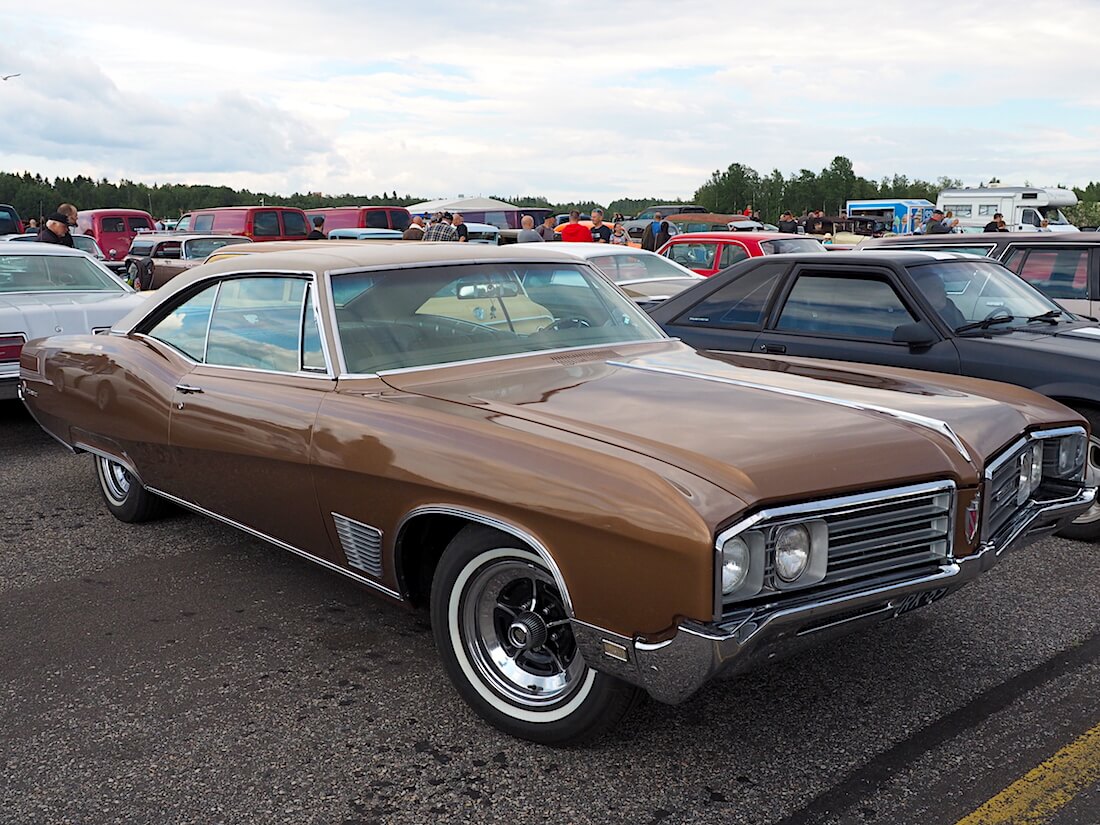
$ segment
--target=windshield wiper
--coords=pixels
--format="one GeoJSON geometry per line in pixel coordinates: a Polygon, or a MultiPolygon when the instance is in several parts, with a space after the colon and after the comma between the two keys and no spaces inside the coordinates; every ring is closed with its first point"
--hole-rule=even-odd
{"type": "Polygon", "coordinates": [[[994,325],[1007,323],[1011,323],[1016,317],[1012,315],[998,315],[983,320],[962,325],[955,329],[956,334],[979,329],[987,329],[994,325]]]}
{"type": "Polygon", "coordinates": [[[1061,310],[1053,309],[1041,314],[1032,316],[1027,319],[1028,323],[1039,321],[1047,322],[1053,325],[1057,325],[1060,321],[1056,320],[1063,314],[1061,310]]]}

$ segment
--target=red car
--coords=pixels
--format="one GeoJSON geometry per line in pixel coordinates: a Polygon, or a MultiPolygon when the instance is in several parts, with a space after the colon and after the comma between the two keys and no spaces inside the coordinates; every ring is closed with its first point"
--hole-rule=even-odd
{"type": "Polygon", "coordinates": [[[697,273],[708,277],[723,269],[749,257],[796,252],[827,252],[818,239],[777,232],[745,232],[717,231],[713,232],[685,233],[674,236],[656,252],[697,273]]]}

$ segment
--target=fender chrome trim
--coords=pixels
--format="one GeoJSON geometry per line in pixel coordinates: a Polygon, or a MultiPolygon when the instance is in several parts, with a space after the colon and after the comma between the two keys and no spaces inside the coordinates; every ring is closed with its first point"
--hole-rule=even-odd
{"type": "Polygon", "coordinates": [[[248,526],[168,493],[151,487],[145,487],[149,492],[247,533],[327,569],[345,576],[361,584],[381,592],[398,601],[404,601],[401,594],[378,582],[333,563],[248,526]]]}

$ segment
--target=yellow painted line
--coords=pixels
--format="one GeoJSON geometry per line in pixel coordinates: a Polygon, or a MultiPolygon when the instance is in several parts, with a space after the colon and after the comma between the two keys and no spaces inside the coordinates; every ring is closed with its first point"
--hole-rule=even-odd
{"type": "Polygon", "coordinates": [[[956,825],[1040,825],[1073,800],[1078,792],[1100,781],[1100,725],[1097,725],[989,800],[979,808],[959,821],[956,825]]]}

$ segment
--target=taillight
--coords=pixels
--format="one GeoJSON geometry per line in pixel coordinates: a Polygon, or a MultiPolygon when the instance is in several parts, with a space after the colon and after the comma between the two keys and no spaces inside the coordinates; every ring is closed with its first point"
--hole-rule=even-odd
{"type": "Polygon", "coordinates": [[[0,362],[18,362],[21,350],[25,342],[25,337],[22,335],[5,335],[0,337],[0,362]]]}

